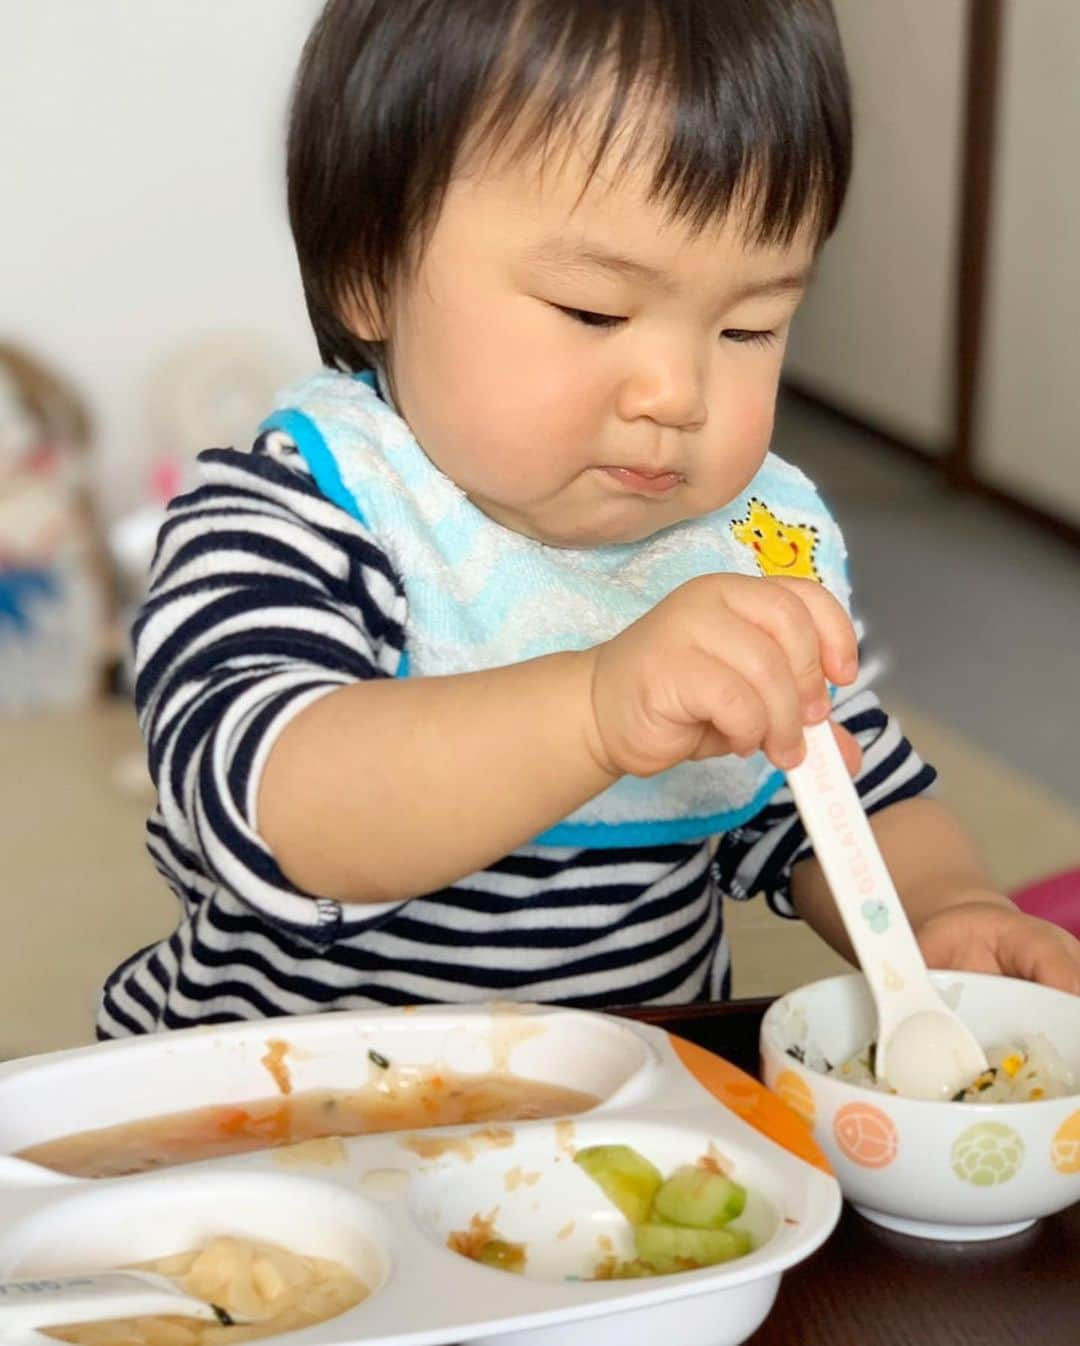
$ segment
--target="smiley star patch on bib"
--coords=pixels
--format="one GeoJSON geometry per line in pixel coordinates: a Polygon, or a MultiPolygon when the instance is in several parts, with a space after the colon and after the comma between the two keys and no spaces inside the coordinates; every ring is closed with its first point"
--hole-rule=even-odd
{"type": "Polygon", "coordinates": [[[761,573],[766,576],[776,577],[809,578],[820,583],[822,578],[814,561],[820,535],[815,525],[787,523],[780,520],[764,502],[755,497],[750,499],[746,516],[732,522],[731,529],[736,541],[752,550],[761,573]]]}

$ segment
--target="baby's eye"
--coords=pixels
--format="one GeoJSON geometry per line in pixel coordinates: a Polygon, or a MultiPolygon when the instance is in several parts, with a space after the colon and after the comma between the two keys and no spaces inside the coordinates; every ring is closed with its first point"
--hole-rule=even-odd
{"type": "Polygon", "coordinates": [[[611,315],[559,305],[554,306],[577,323],[590,327],[609,328],[619,325],[626,320],[621,316],[611,315]]]}
{"type": "Polygon", "coordinates": [[[743,329],[725,329],[721,334],[723,338],[738,344],[747,344],[768,345],[775,341],[776,333],[771,330],[759,331],[743,329]]]}

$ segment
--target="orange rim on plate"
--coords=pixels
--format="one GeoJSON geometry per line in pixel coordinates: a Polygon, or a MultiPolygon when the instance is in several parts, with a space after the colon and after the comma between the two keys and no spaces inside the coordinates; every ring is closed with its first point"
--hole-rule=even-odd
{"type": "Polygon", "coordinates": [[[748,1074],[697,1045],[668,1034],[673,1049],[686,1070],[718,1101],[763,1135],[809,1164],[833,1177],[833,1172],[825,1155],[815,1141],[805,1120],[773,1093],[748,1074]]]}

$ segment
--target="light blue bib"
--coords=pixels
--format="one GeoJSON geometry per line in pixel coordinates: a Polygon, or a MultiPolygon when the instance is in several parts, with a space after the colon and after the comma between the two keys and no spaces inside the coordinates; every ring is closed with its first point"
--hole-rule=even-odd
{"type": "MultiPolygon", "coordinates": [[[[842,535],[803,473],[771,454],[744,493],[720,511],[666,529],[641,542],[584,549],[557,548],[513,532],[487,517],[427,458],[404,422],[363,377],[325,371],[286,390],[262,428],[286,431],[303,455],[321,491],[369,529],[403,581],[407,602],[406,649],[398,675],[426,676],[476,671],[556,652],[584,649],[615,636],[684,582],[707,573],[814,575],[848,607],[849,593],[842,535]]],[[[759,754],[746,761],[731,756],[684,764],[650,778],[625,777],[537,839],[540,844],[622,848],[696,840],[731,829],[755,816],[782,783],[782,776],[759,754]]]]}

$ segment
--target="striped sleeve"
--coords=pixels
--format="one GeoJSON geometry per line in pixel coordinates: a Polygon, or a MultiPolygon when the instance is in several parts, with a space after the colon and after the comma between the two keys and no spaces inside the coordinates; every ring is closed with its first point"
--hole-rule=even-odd
{"type": "MultiPolygon", "coordinates": [[[[790,895],[792,869],[814,852],[789,789],[784,786],[751,822],[721,837],[714,864],[715,877],[723,893],[737,900],[747,900],[762,892],[771,908],[780,916],[798,917],[790,895]]],[[[866,811],[871,814],[900,801],[926,793],[936,779],[935,769],[923,762],[903,733],[899,722],[887,713],[867,684],[872,676],[872,669],[836,700],[833,718],[851,732],[862,749],[863,759],[855,784],[866,811]]]]}
{"type": "MultiPolygon", "coordinates": [[[[159,802],[148,836],[166,852],[153,857],[164,873],[201,879],[182,888],[189,915],[210,887],[223,886],[281,932],[321,945],[336,937],[342,914],[339,904],[300,893],[284,875],[256,831],[255,807],[261,770],[277,737],[295,715],[324,695],[352,682],[394,674],[403,648],[404,593],[386,558],[363,528],[321,496],[292,446],[273,435],[262,438],[251,452],[212,450],[200,455],[198,485],[172,505],[158,542],[146,603],[134,628],[137,709],[159,802]]],[[[363,913],[374,924],[388,909],[374,905],[363,913]]]]}

